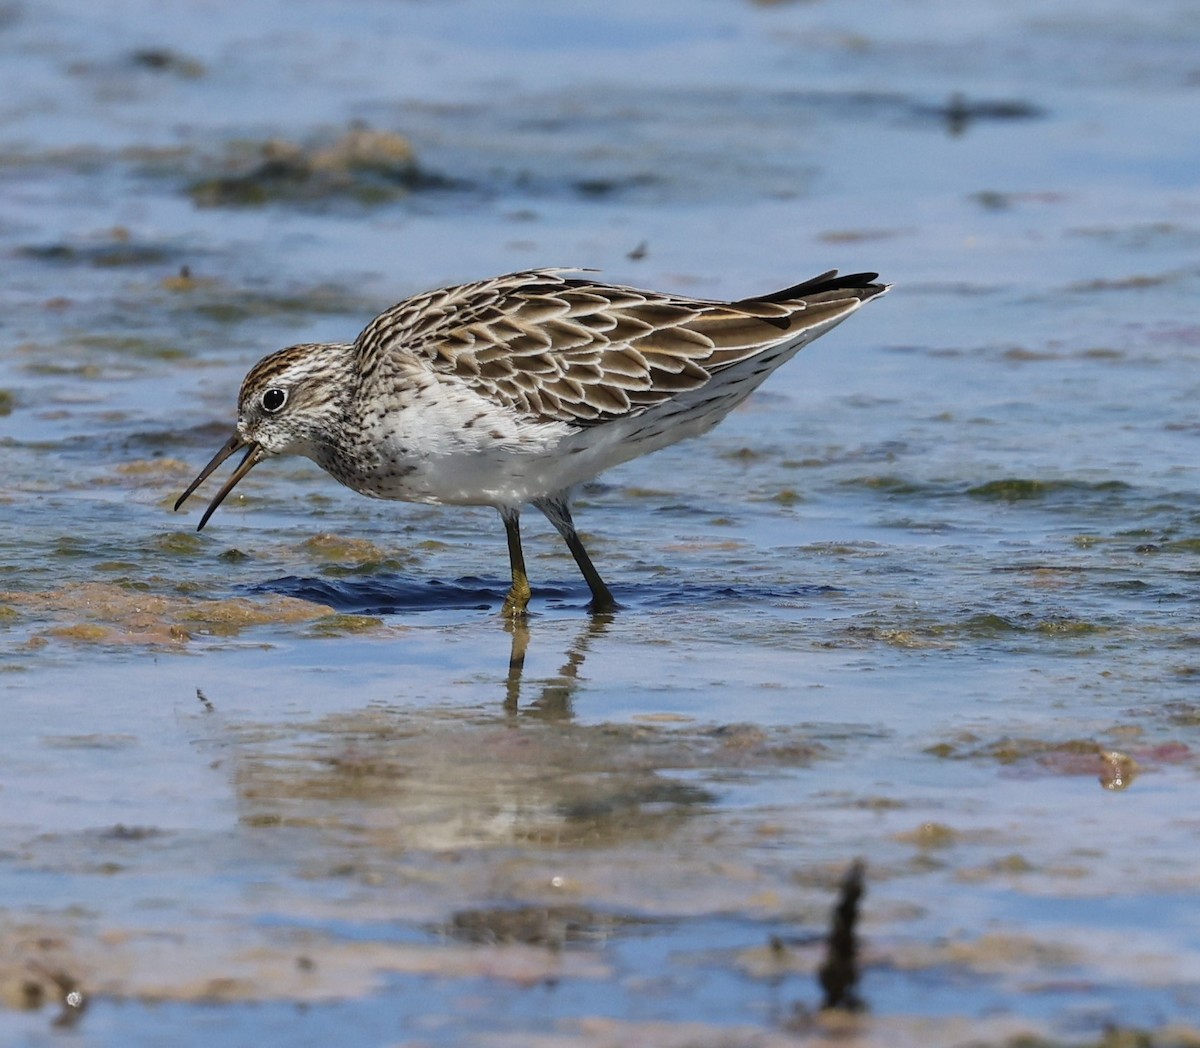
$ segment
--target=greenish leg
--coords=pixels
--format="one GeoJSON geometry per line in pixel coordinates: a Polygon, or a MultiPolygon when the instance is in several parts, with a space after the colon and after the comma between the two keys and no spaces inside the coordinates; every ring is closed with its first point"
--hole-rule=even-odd
{"type": "Polygon", "coordinates": [[[512,586],[504,601],[501,613],[507,617],[514,618],[525,616],[531,595],[531,589],[526,572],[519,527],[519,511],[502,509],[500,512],[505,525],[512,578],[512,586]]]}

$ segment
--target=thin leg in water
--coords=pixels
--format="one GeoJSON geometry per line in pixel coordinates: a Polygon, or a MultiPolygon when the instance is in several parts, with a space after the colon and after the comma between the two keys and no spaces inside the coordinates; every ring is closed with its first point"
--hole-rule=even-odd
{"type": "Polygon", "coordinates": [[[535,506],[543,512],[564,539],[590,589],[592,596],[590,608],[595,613],[611,612],[617,608],[615,600],[593,564],[575,528],[565,493],[534,501],[535,506]]]}
{"type": "Polygon", "coordinates": [[[519,528],[519,510],[515,508],[501,508],[500,512],[505,525],[512,578],[512,586],[505,599],[502,609],[502,614],[509,617],[520,617],[526,613],[531,594],[531,588],[527,577],[519,528]]]}

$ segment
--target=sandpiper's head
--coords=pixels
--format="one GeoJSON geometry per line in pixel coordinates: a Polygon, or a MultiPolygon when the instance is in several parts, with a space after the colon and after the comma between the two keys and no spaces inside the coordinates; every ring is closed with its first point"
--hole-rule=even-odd
{"type": "Polygon", "coordinates": [[[286,348],[267,356],[253,367],[244,379],[239,393],[237,430],[244,443],[258,445],[266,455],[308,454],[314,445],[324,442],[331,428],[336,429],[345,411],[347,365],[352,347],[345,344],[303,344],[286,348]]]}
{"type": "Polygon", "coordinates": [[[352,370],[352,346],[345,344],[301,344],[278,351],[257,362],[243,381],[239,395],[237,429],[176,502],[176,510],[223,461],[245,447],[246,455],[203,513],[197,530],[202,529],[221,502],[256,464],[269,456],[291,454],[313,455],[317,448],[330,442],[331,437],[344,423],[346,403],[352,391],[348,378],[352,370]]]}

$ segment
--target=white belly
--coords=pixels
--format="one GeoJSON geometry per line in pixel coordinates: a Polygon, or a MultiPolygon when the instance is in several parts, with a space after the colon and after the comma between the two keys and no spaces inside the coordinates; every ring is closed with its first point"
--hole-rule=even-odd
{"type": "Polygon", "coordinates": [[[621,463],[707,431],[755,389],[775,367],[799,348],[795,346],[724,371],[702,388],[682,394],[641,413],[582,428],[559,422],[532,422],[463,387],[429,380],[409,399],[377,409],[359,422],[362,439],[351,462],[331,449],[314,448],[309,455],[341,482],[361,493],[378,498],[427,503],[506,506],[516,506],[574,487],[621,463]]]}

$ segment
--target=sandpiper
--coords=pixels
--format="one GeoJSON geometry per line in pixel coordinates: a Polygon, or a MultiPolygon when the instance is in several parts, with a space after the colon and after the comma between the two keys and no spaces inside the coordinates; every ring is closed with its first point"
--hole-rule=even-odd
{"type": "Polygon", "coordinates": [[[252,467],[272,455],[303,454],[356,492],[378,498],[436,504],[494,506],[506,529],[512,582],[502,609],[509,616],[524,615],[531,597],[519,532],[519,510],[529,502],[545,514],[567,543],[591,591],[593,612],[617,606],[577,534],[569,507],[573,489],[613,466],[709,430],[800,349],[886,290],[873,272],[839,276],[835,270],[773,293],[731,302],[713,301],[606,284],[578,271],[540,268],[424,293],[396,305],[371,321],[353,343],[294,345],[267,356],[252,368],[240,387],[237,429],[175,503],[176,510],[221,463],[243,448],[246,455],[203,512],[198,530],[252,467]]]}

